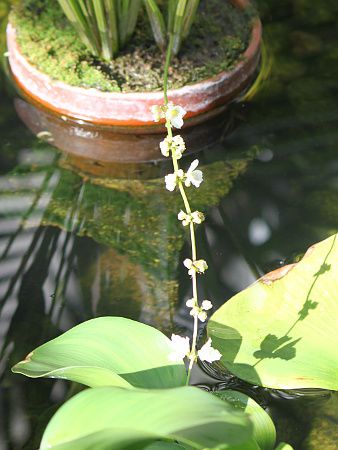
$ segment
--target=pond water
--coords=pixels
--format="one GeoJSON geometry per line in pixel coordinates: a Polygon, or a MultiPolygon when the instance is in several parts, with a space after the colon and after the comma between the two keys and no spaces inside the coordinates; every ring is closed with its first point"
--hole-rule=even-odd
{"type": "MultiPolygon", "coordinates": [[[[169,170],[165,163],[131,164],[96,164],[59,152],[48,142],[50,134],[40,134],[38,139],[19,119],[18,114],[28,122],[34,113],[18,96],[5,75],[1,73],[0,103],[0,450],[37,448],[45,425],[62,400],[73,393],[66,383],[49,380],[32,381],[10,372],[10,367],[38,345],[89,318],[105,315],[120,315],[151,324],[166,332],[176,331],[191,332],[191,321],[184,308],[185,300],[190,297],[190,283],[179,268],[182,260],[189,255],[188,239],[175,219],[181,200],[164,190],[161,177],[169,170]]],[[[202,291],[218,306],[264,273],[296,259],[312,244],[336,232],[338,227],[338,32],[336,22],[338,7],[335,1],[307,0],[262,0],[258,2],[262,16],[267,60],[271,68],[246,101],[235,103],[227,114],[205,129],[194,145],[205,172],[205,184],[192,197],[192,203],[207,213],[207,221],[198,230],[198,246],[211,268],[203,278],[202,291]]],[[[316,399],[303,397],[299,399],[279,400],[272,408],[278,416],[277,427],[281,437],[301,450],[337,449],[338,400],[335,395],[316,399]]],[[[4,30],[7,2],[0,1],[0,28],[4,30]]]]}

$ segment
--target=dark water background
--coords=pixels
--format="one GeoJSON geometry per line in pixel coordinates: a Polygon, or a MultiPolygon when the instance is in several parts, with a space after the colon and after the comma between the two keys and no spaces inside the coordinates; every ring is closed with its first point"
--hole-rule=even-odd
{"type": "MultiPolygon", "coordinates": [[[[44,380],[34,381],[10,373],[9,368],[35,347],[84,320],[103,315],[121,315],[152,324],[165,331],[190,331],[191,324],[184,307],[190,288],[189,282],[179,269],[180,261],[190,253],[187,237],[177,223],[176,216],[180,199],[164,191],[160,178],[168,169],[162,164],[88,167],[59,152],[44,139],[38,139],[21,123],[14,106],[15,92],[1,72],[0,102],[0,450],[37,448],[46,422],[63,399],[71,393],[67,383],[44,380]]],[[[338,227],[338,33],[337,25],[338,3],[333,0],[262,0],[258,2],[264,27],[264,39],[271,64],[271,72],[249,101],[236,103],[224,118],[223,135],[197,155],[204,167],[206,182],[192,197],[192,203],[207,212],[207,222],[198,230],[198,247],[211,268],[203,278],[205,295],[219,305],[264,273],[296,259],[312,244],[336,232],[338,227]]],[[[283,439],[293,443],[296,449],[337,449],[338,414],[336,397],[318,400],[308,399],[281,401],[273,408],[278,416],[277,427],[283,439]]],[[[0,1],[0,27],[3,31],[8,2],[0,1]]]]}

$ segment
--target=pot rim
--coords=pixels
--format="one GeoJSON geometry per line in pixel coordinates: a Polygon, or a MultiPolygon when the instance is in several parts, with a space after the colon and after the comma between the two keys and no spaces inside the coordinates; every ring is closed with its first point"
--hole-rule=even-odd
{"type": "MultiPolygon", "coordinates": [[[[32,100],[59,114],[101,125],[126,126],[145,126],[154,125],[159,128],[159,124],[154,124],[150,106],[163,104],[163,91],[121,93],[117,92],[104,92],[94,88],[85,88],[69,85],[61,81],[54,80],[48,75],[41,72],[23,56],[16,40],[16,30],[9,21],[7,28],[7,38],[9,53],[9,60],[14,80],[22,92],[32,100]]],[[[250,42],[241,59],[231,71],[223,71],[216,75],[201,81],[168,91],[169,101],[182,106],[187,112],[185,119],[194,118],[224,104],[227,100],[231,100],[242,91],[254,73],[259,60],[262,29],[260,20],[257,16],[253,21],[250,42]]],[[[250,4],[250,0],[231,0],[239,9],[246,9],[250,4]]]]}

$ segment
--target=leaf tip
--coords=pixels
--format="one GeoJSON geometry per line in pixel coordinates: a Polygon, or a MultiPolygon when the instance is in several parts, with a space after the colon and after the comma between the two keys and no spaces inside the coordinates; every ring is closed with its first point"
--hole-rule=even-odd
{"type": "Polygon", "coordinates": [[[13,373],[17,373],[20,372],[20,367],[25,364],[31,362],[31,359],[33,355],[33,352],[30,352],[25,358],[25,359],[19,362],[12,367],[11,370],[13,373]]]}

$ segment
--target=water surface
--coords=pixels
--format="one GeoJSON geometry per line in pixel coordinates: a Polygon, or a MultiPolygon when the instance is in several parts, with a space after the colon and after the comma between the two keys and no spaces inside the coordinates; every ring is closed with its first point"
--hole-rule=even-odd
{"type": "MultiPolygon", "coordinates": [[[[189,255],[188,238],[175,219],[181,200],[164,190],[161,177],[169,170],[163,163],[126,166],[88,165],[56,150],[48,141],[48,135],[39,140],[26,127],[17,116],[18,102],[16,93],[1,74],[0,131],[0,414],[0,450],[37,448],[45,424],[63,399],[72,393],[67,383],[44,380],[34,381],[10,373],[10,367],[38,345],[89,318],[105,315],[121,315],[154,325],[166,332],[191,330],[191,322],[184,308],[185,300],[190,297],[190,284],[181,268],[181,261],[189,255]]],[[[194,206],[207,212],[207,222],[197,230],[201,257],[207,258],[211,270],[203,277],[203,294],[218,306],[264,273],[296,259],[312,244],[336,232],[338,227],[338,106],[338,32],[335,23],[338,10],[336,3],[305,0],[283,1],[261,0],[260,5],[264,27],[264,38],[272,71],[248,100],[236,103],[222,123],[224,133],[198,155],[205,172],[205,184],[191,196],[194,206]]],[[[298,449],[335,449],[338,413],[336,397],[317,401],[304,399],[300,401],[280,400],[278,407],[278,428],[282,437],[289,440],[298,449]]],[[[0,2],[0,14],[4,11],[6,2],[0,2]]]]}

